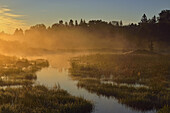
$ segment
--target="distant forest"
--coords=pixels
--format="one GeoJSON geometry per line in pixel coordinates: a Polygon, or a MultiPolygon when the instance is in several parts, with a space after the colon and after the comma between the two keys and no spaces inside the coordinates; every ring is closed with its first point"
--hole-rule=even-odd
{"type": "MultiPolygon", "coordinates": [[[[36,39],[41,39],[46,38],[55,39],[60,37],[61,39],[66,40],[72,39],[74,37],[78,37],[75,39],[81,39],[81,37],[88,37],[88,39],[94,41],[93,44],[96,42],[92,39],[94,38],[100,40],[100,39],[105,40],[112,39],[116,38],[116,40],[119,40],[119,38],[126,43],[124,47],[125,48],[148,48],[148,46],[150,50],[152,50],[156,48],[160,49],[170,49],[169,44],[170,46],[170,10],[164,10],[160,12],[158,17],[154,16],[150,19],[146,17],[148,16],[145,14],[141,17],[141,21],[137,24],[132,23],[128,25],[123,25],[123,21],[114,21],[108,22],[100,20],[91,20],[87,22],[82,19],[79,23],[76,19],[75,21],[71,19],[69,22],[65,22],[61,20],[57,23],[56,23],[49,27],[47,27],[43,24],[38,24],[34,26],[32,26],[27,30],[23,31],[22,29],[16,29],[13,35],[10,36],[19,37],[25,37],[26,39],[30,39],[29,41],[36,39]]],[[[74,43],[72,42],[67,41],[66,45],[69,44],[74,43]]],[[[0,36],[8,34],[6,34],[2,32],[0,36]]],[[[44,42],[46,41],[48,40],[44,40],[44,42]]],[[[112,41],[114,42],[114,40],[110,40],[112,41]]]]}

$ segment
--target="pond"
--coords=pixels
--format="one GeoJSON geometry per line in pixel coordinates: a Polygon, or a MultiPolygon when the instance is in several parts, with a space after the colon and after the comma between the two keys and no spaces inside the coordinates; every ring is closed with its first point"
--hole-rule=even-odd
{"type": "MultiPolygon", "coordinates": [[[[45,85],[49,87],[53,87],[55,84],[60,86],[63,89],[68,91],[71,95],[82,97],[93,102],[95,106],[94,111],[92,112],[97,113],[141,113],[143,112],[133,110],[132,108],[126,106],[121,104],[114,98],[108,98],[104,96],[98,96],[97,94],[91,93],[86,90],[82,88],[78,88],[77,85],[77,81],[73,80],[72,79],[69,75],[68,69],[69,67],[69,58],[74,57],[78,55],[83,55],[81,54],[61,54],[59,55],[53,55],[45,56],[43,57],[50,61],[50,66],[49,68],[45,68],[38,72],[37,73],[37,84],[41,84],[45,85]]],[[[149,111],[146,113],[155,113],[155,111],[149,111]]]]}

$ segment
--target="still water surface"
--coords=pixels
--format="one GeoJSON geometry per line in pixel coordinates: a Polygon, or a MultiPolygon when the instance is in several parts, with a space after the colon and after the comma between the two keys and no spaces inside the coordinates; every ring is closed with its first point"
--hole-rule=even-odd
{"type": "MultiPolygon", "coordinates": [[[[81,54],[63,54],[59,55],[45,56],[46,59],[49,60],[50,66],[49,68],[45,68],[38,72],[37,73],[37,83],[45,85],[49,87],[53,87],[56,83],[56,85],[59,84],[62,89],[66,90],[72,95],[82,97],[93,102],[95,106],[93,113],[141,113],[143,112],[132,110],[131,108],[127,107],[126,106],[119,103],[118,102],[117,100],[113,98],[109,98],[102,96],[98,96],[98,95],[93,93],[93,94],[82,88],[78,88],[76,84],[77,84],[77,81],[72,80],[68,72],[69,65],[69,61],[68,60],[72,57],[74,57],[81,54]]],[[[148,113],[154,113],[154,111],[149,111],[151,112],[145,112],[148,113]]]]}

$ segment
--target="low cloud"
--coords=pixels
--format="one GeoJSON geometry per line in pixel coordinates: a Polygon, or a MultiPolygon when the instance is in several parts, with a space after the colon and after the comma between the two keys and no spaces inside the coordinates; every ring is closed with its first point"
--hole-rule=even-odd
{"type": "Polygon", "coordinates": [[[3,31],[9,33],[13,33],[16,28],[21,28],[25,29],[27,27],[25,22],[22,20],[22,18],[24,15],[15,14],[12,9],[11,9],[7,7],[0,7],[0,31],[3,31]]]}
{"type": "Polygon", "coordinates": [[[9,13],[4,13],[5,16],[12,17],[22,17],[22,15],[18,15],[9,13]]]}

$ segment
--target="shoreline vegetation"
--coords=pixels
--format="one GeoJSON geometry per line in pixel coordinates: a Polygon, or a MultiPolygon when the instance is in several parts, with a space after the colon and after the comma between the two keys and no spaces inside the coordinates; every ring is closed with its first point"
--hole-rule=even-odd
{"type": "Polygon", "coordinates": [[[65,91],[61,89],[58,87],[54,87],[53,89],[49,89],[46,87],[42,85],[37,85],[35,86],[24,86],[21,88],[13,88],[1,89],[0,92],[0,100],[1,98],[0,107],[0,112],[3,113],[22,113],[24,110],[24,113],[89,113],[92,111],[93,107],[93,106],[91,103],[91,102],[79,97],[76,97],[72,96],[65,91]]]}
{"type": "Polygon", "coordinates": [[[29,60],[22,58],[11,57],[0,55],[0,87],[1,85],[0,92],[0,112],[3,113],[22,113],[24,110],[24,113],[35,113],[39,112],[48,113],[90,113],[93,109],[93,103],[80,97],[75,97],[71,95],[66,91],[59,88],[61,87],[57,86],[54,86],[54,88],[47,88],[46,86],[34,84],[37,78],[36,74],[35,73],[43,68],[48,67],[49,65],[48,61],[43,59],[31,60],[29,60]]]}
{"type": "Polygon", "coordinates": [[[0,63],[1,61],[0,68],[0,85],[1,87],[4,86],[22,85],[25,85],[34,84],[34,83],[37,78],[36,74],[35,73],[45,67],[48,67],[49,65],[48,61],[43,59],[31,60],[29,60],[22,58],[11,57],[0,55],[0,63]]]}
{"type": "Polygon", "coordinates": [[[76,97],[72,96],[65,91],[61,89],[58,87],[54,87],[53,89],[49,89],[46,87],[42,85],[38,85],[34,86],[28,86],[20,88],[13,88],[1,89],[0,92],[0,100],[1,98],[0,107],[0,112],[3,113],[23,113],[24,110],[24,113],[89,113],[92,111],[93,107],[93,106],[91,103],[91,102],[79,97],[76,97]]]}
{"type": "Polygon", "coordinates": [[[78,81],[77,86],[85,89],[92,93],[96,93],[98,95],[109,97],[113,97],[117,99],[119,103],[124,104],[129,107],[135,110],[144,112],[154,110],[158,111],[162,108],[169,109],[170,101],[170,89],[169,91],[170,83],[170,77],[169,79],[170,71],[170,59],[169,55],[147,54],[140,53],[140,55],[138,50],[137,52],[133,52],[128,54],[100,54],[81,56],[70,59],[71,68],[69,69],[70,75],[72,78],[78,81]]]}

